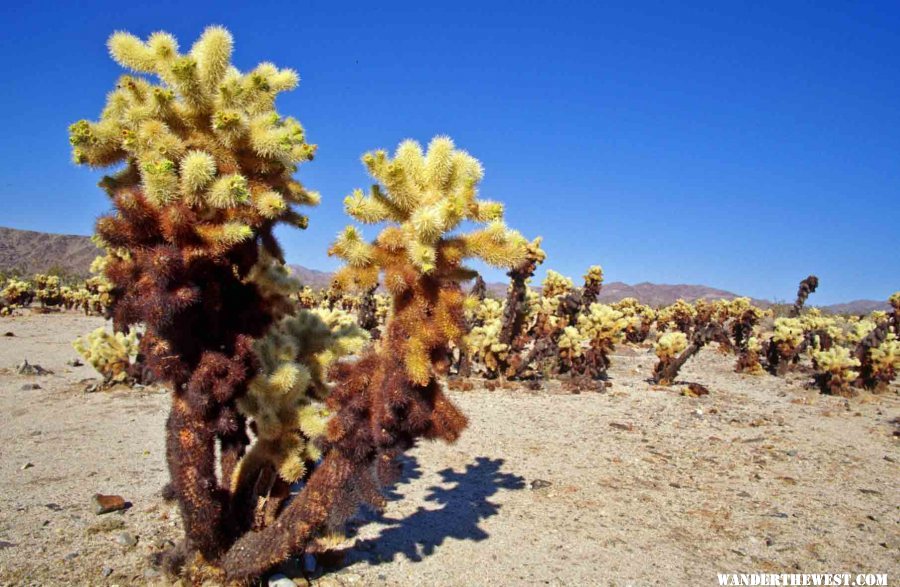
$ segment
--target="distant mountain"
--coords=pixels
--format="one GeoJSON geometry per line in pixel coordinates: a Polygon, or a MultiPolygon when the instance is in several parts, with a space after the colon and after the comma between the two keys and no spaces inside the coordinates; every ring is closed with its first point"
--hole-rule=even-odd
{"type": "Polygon", "coordinates": [[[889,303],[883,301],[865,300],[856,300],[850,302],[835,304],[828,306],[820,307],[825,312],[835,314],[867,314],[873,311],[879,310],[886,311],[890,311],[891,307],[889,303]]]}
{"type": "Polygon", "coordinates": [[[62,269],[74,275],[83,276],[89,275],[89,267],[94,258],[102,253],[88,237],[75,235],[62,235],[0,227],[0,270],[20,270],[26,275],[45,272],[54,268],[62,269]]]}
{"type": "MultiPolygon", "coordinates": [[[[0,227],[0,271],[18,269],[27,274],[45,272],[52,268],[60,268],[74,275],[88,275],[91,262],[101,252],[87,236],[62,235],[0,227]]],[[[690,302],[699,299],[732,299],[740,295],[728,291],[701,285],[639,283],[634,286],[619,282],[604,283],[600,296],[600,302],[610,303],[626,297],[633,297],[646,304],[654,306],[668,305],[680,298],[690,302]]],[[[887,302],[870,300],[857,300],[851,302],[821,307],[823,311],[833,313],[864,314],[874,310],[889,309],[887,302]]],[[[328,288],[333,274],[293,264],[289,266],[302,283],[316,289],[328,288]]],[[[489,295],[501,298],[506,295],[507,283],[487,283],[489,295]]],[[[770,301],[754,299],[754,303],[763,307],[771,305],[770,301]]]]}

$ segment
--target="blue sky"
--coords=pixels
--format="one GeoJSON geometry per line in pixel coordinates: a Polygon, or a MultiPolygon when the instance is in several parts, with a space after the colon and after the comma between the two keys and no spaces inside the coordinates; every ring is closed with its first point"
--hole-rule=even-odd
{"type": "MultiPolygon", "coordinates": [[[[236,36],[235,63],[244,70],[265,59],[300,72],[300,88],[279,98],[279,111],[299,117],[319,149],[316,160],[300,169],[299,180],[324,196],[306,231],[280,230],[290,261],[321,269],[335,268],[325,249],[346,221],[340,200],[354,188],[370,184],[358,157],[367,150],[393,147],[406,137],[426,142],[435,134],[447,134],[482,161],[487,171],[481,194],[507,203],[507,221],[527,236],[542,235],[549,257],[544,267],[578,278],[589,264],[601,263],[609,281],[705,284],[763,298],[792,299],[799,279],[815,272],[822,284],[810,302],[824,304],[860,298],[884,299],[900,286],[900,4],[893,2],[619,2],[527,2],[211,3],[161,0],[151,3],[18,3],[6,7],[0,57],[3,86],[0,113],[0,226],[88,235],[108,202],[95,184],[100,175],[71,164],[66,127],[78,118],[96,118],[121,69],[106,56],[105,41],[112,30],[123,29],[143,37],[159,29],[170,31],[188,48],[207,24],[224,24],[236,36]]],[[[487,271],[490,281],[504,278],[500,271],[487,271]]]]}

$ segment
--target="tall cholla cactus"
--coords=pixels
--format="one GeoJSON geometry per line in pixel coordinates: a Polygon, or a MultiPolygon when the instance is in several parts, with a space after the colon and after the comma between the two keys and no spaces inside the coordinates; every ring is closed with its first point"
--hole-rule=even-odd
{"type": "Polygon", "coordinates": [[[339,362],[330,370],[336,385],[326,400],[332,414],[319,445],[323,456],[300,493],[285,506],[275,523],[241,538],[226,555],[223,564],[232,578],[245,579],[259,575],[273,563],[308,547],[319,536],[335,532],[362,502],[381,505],[380,487],[394,478],[399,468],[395,458],[421,437],[454,441],[466,425],[466,418],[445,398],[440,381],[450,366],[450,343],[458,343],[464,332],[464,296],[459,282],[475,275],[461,263],[472,256],[499,267],[513,267],[523,262],[527,252],[525,239],[503,225],[501,204],[477,200],[476,188],[482,174],[480,163],[463,151],[457,151],[448,138],[436,138],[430,145],[426,155],[414,141],[403,142],[392,160],[383,150],[367,154],[362,160],[378,183],[367,196],[358,190],[344,201],[349,214],[363,223],[388,223],[373,242],[366,242],[357,228],[343,230],[329,252],[347,261],[334,280],[343,286],[366,290],[381,280],[392,298],[393,311],[380,340],[363,351],[356,362],[339,362]],[[487,226],[466,234],[448,234],[467,220],[487,226]]]}
{"type": "Polygon", "coordinates": [[[477,274],[461,265],[465,259],[475,257],[495,266],[512,267],[525,260],[527,243],[519,233],[510,230],[502,223],[503,207],[499,202],[477,200],[477,186],[483,174],[480,163],[466,152],[455,150],[450,138],[437,137],[430,144],[426,155],[414,141],[402,142],[393,160],[383,151],[368,153],[362,158],[371,175],[385,187],[373,186],[369,196],[358,190],[344,200],[347,212],[361,222],[369,224],[388,222],[393,224],[382,231],[374,243],[366,243],[358,229],[348,226],[329,251],[348,262],[335,278],[348,286],[367,288],[376,284],[380,273],[384,273],[384,285],[394,298],[394,313],[386,344],[396,343],[411,382],[425,386],[433,379],[432,362],[435,352],[464,334],[461,324],[464,297],[457,287],[460,281],[473,278],[477,274]],[[459,236],[447,236],[464,221],[485,224],[484,228],[459,236]],[[410,334],[409,341],[399,341],[396,336],[399,329],[410,334]],[[429,324],[436,325],[432,332],[423,327],[429,324]]]}
{"type": "Polygon", "coordinates": [[[819,284],[818,276],[810,275],[807,278],[801,281],[798,288],[797,297],[795,302],[791,309],[789,316],[793,318],[800,316],[804,305],[810,294],[815,292],[819,284]]]}
{"type": "Polygon", "coordinates": [[[537,267],[546,259],[546,254],[541,248],[541,238],[539,237],[528,244],[525,258],[520,264],[512,268],[507,274],[510,279],[499,338],[501,344],[512,345],[521,334],[528,311],[528,297],[531,291],[527,286],[537,267]]]}
{"type": "Polygon", "coordinates": [[[324,392],[314,356],[339,342],[308,315],[296,316],[289,296],[299,288],[281,264],[282,253],[272,231],[277,222],[305,228],[306,219],[291,206],[317,203],[317,195],[304,189],[292,176],[299,164],[310,159],[316,148],[306,143],[302,127],[295,119],[282,117],[273,109],[276,95],[297,85],[297,73],[265,63],[244,74],[231,65],[232,36],[224,28],[210,27],[186,54],[181,54],[173,36],[155,32],[145,43],[128,33],[115,33],[109,40],[110,53],[124,68],[158,77],[160,84],[131,74],[121,77],[97,122],[79,121],[69,128],[74,160],[95,167],[124,166],[101,182],[116,211],[97,220],[98,242],[107,250],[104,273],[111,283],[112,318],[117,332],[142,323],[146,329],[139,346],[149,370],[172,387],[172,406],[166,427],[167,456],[174,494],[179,502],[187,539],[166,557],[170,570],[244,581],[279,562],[291,553],[240,547],[240,565],[229,559],[239,538],[252,530],[292,527],[279,525],[288,482],[318,455],[309,448],[322,425],[314,413],[324,392]],[[240,465],[250,443],[248,419],[252,420],[263,446],[251,452],[252,460],[240,465]]]}

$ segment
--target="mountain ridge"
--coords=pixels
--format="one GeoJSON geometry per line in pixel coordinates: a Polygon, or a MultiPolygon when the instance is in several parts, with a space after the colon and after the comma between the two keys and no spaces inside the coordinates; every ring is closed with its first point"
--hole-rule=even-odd
{"type": "MultiPolygon", "coordinates": [[[[102,253],[87,236],[67,235],[0,227],[0,271],[18,270],[27,275],[49,271],[55,268],[63,270],[74,276],[84,277],[89,275],[89,267],[94,258],[102,253]]],[[[704,285],[686,284],[658,284],[647,281],[632,285],[617,281],[605,283],[598,300],[605,303],[614,302],[626,297],[634,297],[642,303],[654,306],[668,305],[680,298],[690,302],[699,299],[733,299],[740,295],[729,291],[704,285]]],[[[834,313],[867,313],[873,310],[885,310],[889,307],[886,301],[866,300],[855,300],[821,307],[822,311],[834,313]]],[[[288,264],[301,282],[315,289],[326,288],[330,283],[333,273],[309,268],[296,264],[288,264]]],[[[489,293],[495,297],[505,297],[507,283],[492,282],[487,284],[489,293]]],[[[771,306],[773,302],[766,300],[752,299],[759,306],[771,306]]]]}

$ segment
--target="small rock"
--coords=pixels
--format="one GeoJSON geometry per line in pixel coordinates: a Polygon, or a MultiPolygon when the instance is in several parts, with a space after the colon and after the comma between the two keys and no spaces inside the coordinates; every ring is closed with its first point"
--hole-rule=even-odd
{"type": "Polygon", "coordinates": [[[4,333],[4,337],[13,337],[15,336],[13,332],[9,331],[8,331],[4,333]]]}
{"type": "Polygon", "coordinates": [[[280,574],[275,574],[269,577],[268,582],[268,587],[296,587],[297,585],[294,581],[285,575],[278,573],[280,574]]]}
{"type": "Polygon", "coordinates": [[[87,393],[93,393],[99,391],[100,387],[100,385],[96,383],[90,383],[84,388],[84,392],[87,393]]]}
{"type": "Polygon", "coordinates": [[[62,511],[63,508],[58,504],[52,502],[50,503],[45,504],[45,508],[46,507],[52,511],[57,512],[62,511]]]}
{"type": "Polygon", "coordinates": [[[83,366],[83,363],[77,358],[75,358],[70,360],[66,363],[68,366],[77,367],[83,366]]]}
{"type": "Polygon", "coordinates": [[[116,538],[116,542],[120,545],[129,548],[136,546],[138,542],[137,536],[128,532],[121,532],[116,538]]]}
{"type": "Polygon", "coordinates": [[[787,456],[794,457],[798,455],[798,451],[796,450],[790,450],[786,451],[786,453],[787,456]]]}
{"type": "Polygon", "coordinates": [[[115,495],[105,495],[97,493],[92,498],[95,508],[95,513],[99,515],[126,509],[127,505],[126,501],[121,496],[115,495]]]}
{"type": "Polygon", "coordinates": [[[18,375],[41,375],[52,374],[52,371],[45,369],[37,364],[32,365],[28,363],[27,359],[21,364],[16,366],[16,371],[18,375]]]}
{"type": "Polygon", "coordinates": [[[101,576],[105,578],[110,576],[113,572],[112,568],[108,566],[104,566],[101,571],[101,576]]]}
{"type": "Polygon", "coordinates": [[[34,464],[30,462],[25,462],[20,468],[20,470],[25,470],[34,467],[34,464]]]}
{"type": "Polygon", "coordinates": [[[751,494],[745,491],[741,491],[737,493],[737,496],[744,498],[750,498],[752,497],[751,494]]]}
{"type": "Polygon", "coordinates": [[[609,425],[610,427],[626,431],[633,431],[634,427],[631,423],[610,422],[609,425]]]}
{"type": "Polygon", "coordinates": [[[20,388],[21,391],[29,391],[42,389],[42,388],[39,384],[35,383],[26,383],[28,384],[23,384],[20,388]]]}
{"type": "Polygon", "coordinates": [[[143,571],[143,575],[145,578],[152,579],[159,577],[161,574],[159,570],[152,568],[147,568],[143,571]]]}
{"type": "Polygon", "coordinates": [[[80,551],[76,550],[67,554],[64,556],[64,560],[68,561],[72,560],[76,558],[80,555],[80,551]]]}
{"type": "Polygon", "coordinates": [[[552,482],[546,480],[540,479],[534,479],[530,484],[530,488],[533,490],[537,490],[546,488],[551,486],[552,482]]]}

